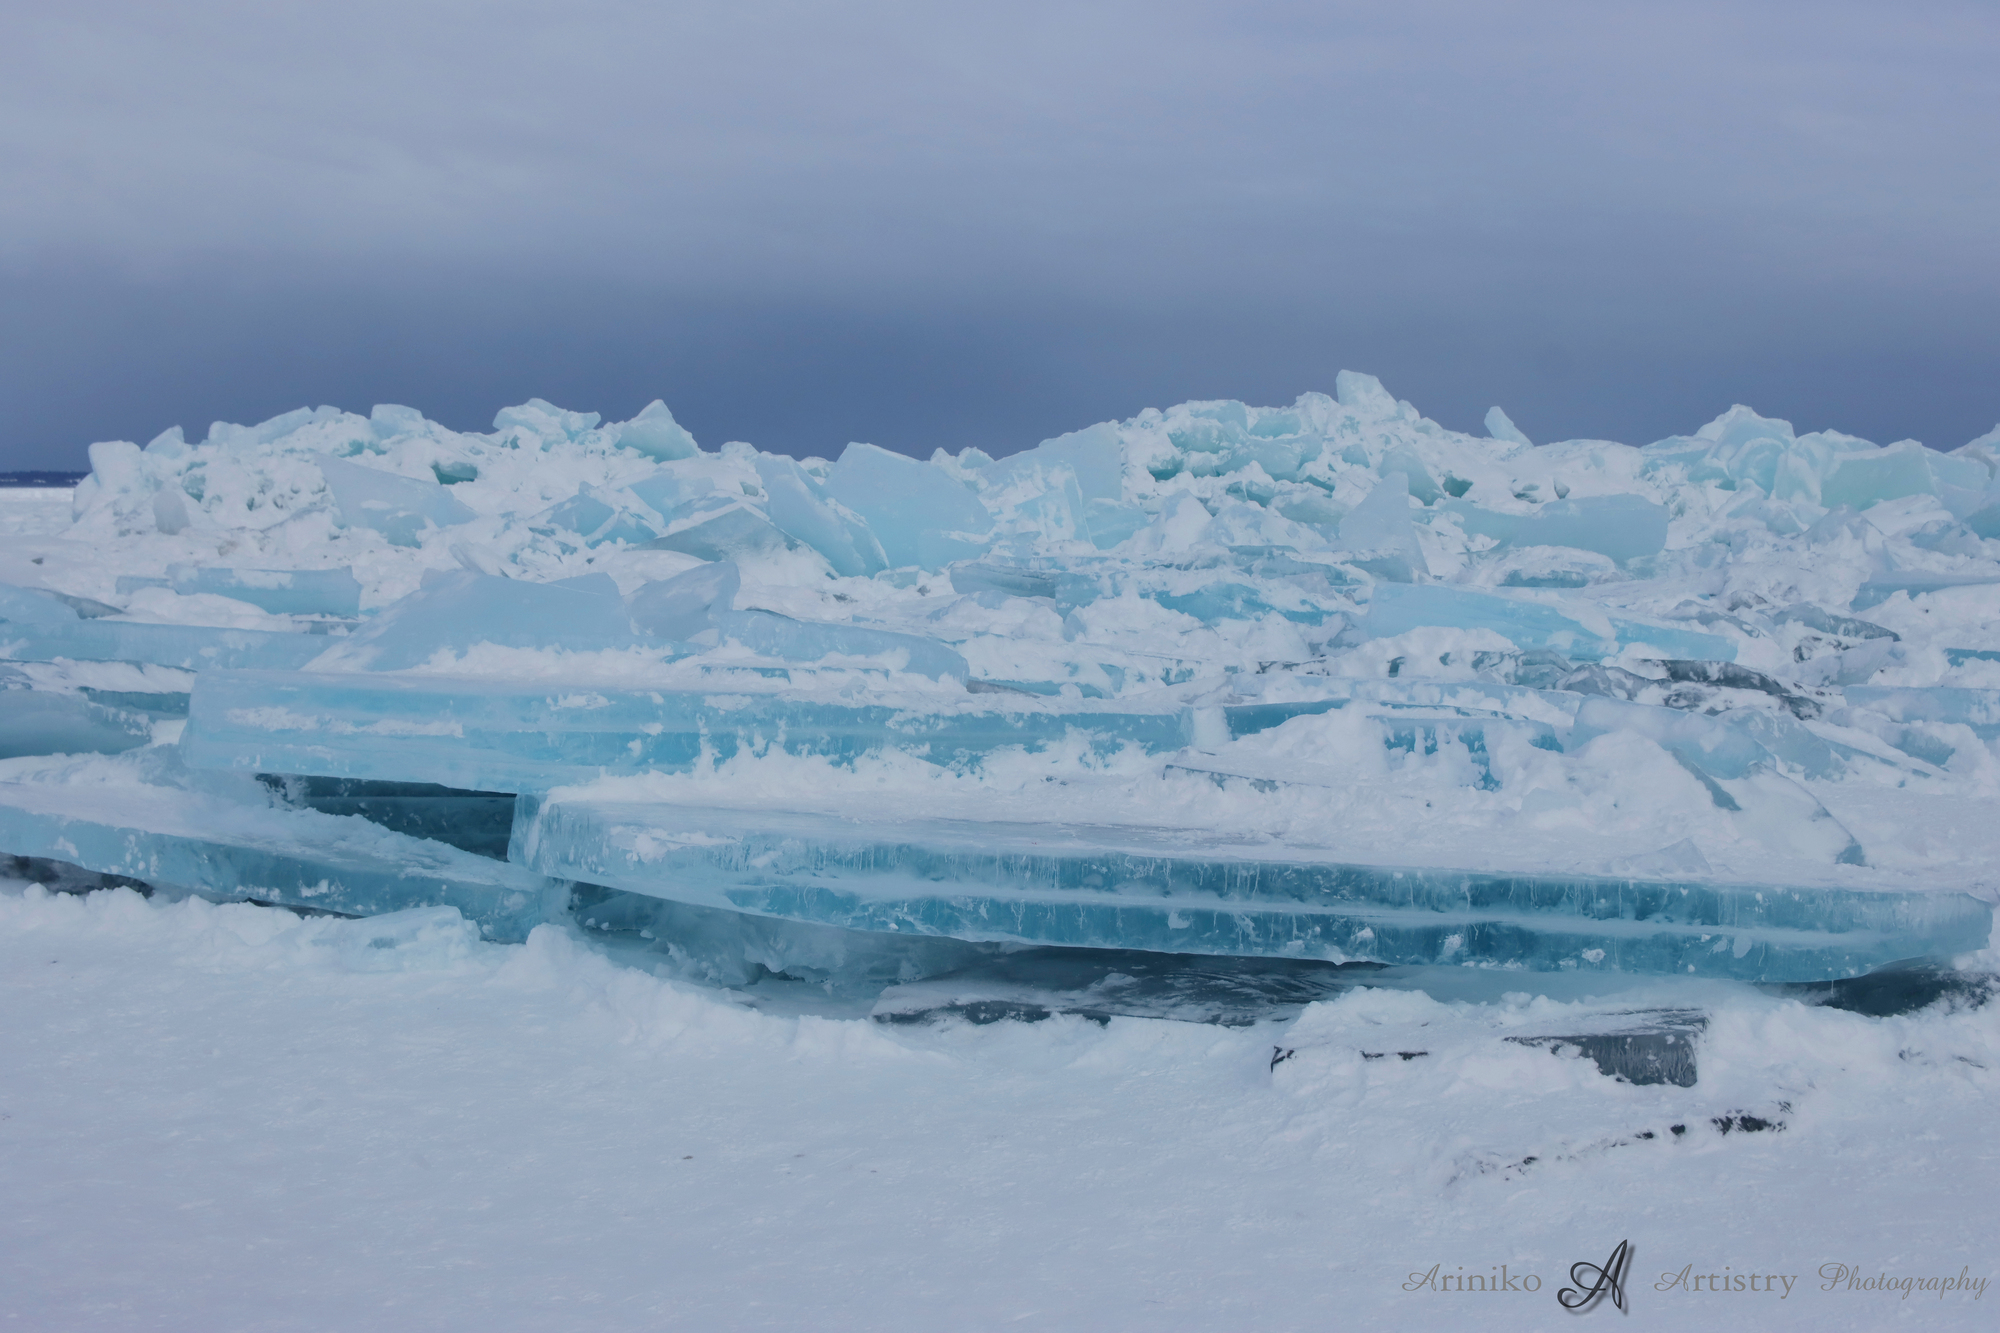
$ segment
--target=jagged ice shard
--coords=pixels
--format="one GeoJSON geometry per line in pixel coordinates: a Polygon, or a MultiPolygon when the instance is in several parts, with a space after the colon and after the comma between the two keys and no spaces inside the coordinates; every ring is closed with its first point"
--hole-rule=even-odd
{"type": "Polygon", "coordinates": [[[975,449],[921,460],[854,443],[832,461],[700,447],[659,402],[622,424],[536,401],[500,412],[490,434],[455,433],[404,407],[301,409],[260,425],[96,446],[67,531],[48,535],[0,593],[0,852],[184,891],[362,915],[453,908],[500,940],[549,922],[628,934],[729,985],[776,973],[879,988],[1023,944],[1532,973],[1820,981],[1987,946],[2000,856],[2000,432],[1948,453],[1794,428],[1738,406],[1698,432],[1639,448],[1597,440],[1535,445],[1496,407],[1481,438],[1446,431],[1363,375],[1341,372],[1337,390],[1273,409],[1204,401],[1088,427],[996,461],[975,449]]]}

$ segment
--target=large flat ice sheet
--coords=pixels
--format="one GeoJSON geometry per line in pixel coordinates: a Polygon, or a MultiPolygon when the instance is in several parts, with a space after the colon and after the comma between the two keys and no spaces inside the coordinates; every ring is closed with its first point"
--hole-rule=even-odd
{"type": "Polygon", "coordinates": [[[428,782],[488,791],[533,791],[604,775],[684,770],[707,758],[726,760],[741,750],[775,746],[784,751],[847,758],[884,746],[921,752],[937,760],[1065,739],[1073,731],[1113,748],[1131,743],[1153,753],[1176,749],[1186,742],[1180,712],[1053,704],[1030,696],[949,694],[853,703],[778,693],[601,689],[444,677],[216,671],[197,680],[181,749],[194,767],[428,782]]]}
{"type": "Polygon", "coordinates": [[[510,857],[543,873],[681,901],[859,929],[1035,943],[1414,964],[1457,963],[1537,970],[1577,969],[1791,981],[1849,976],[1897,959],[1981,948],[1992,928],[1992,906],[1964,894],[1873,891],[1562,875],[1516,875],[1345,863],[1318,849],[1150,829],[918,819],[897,813],[874,819],[600,801],[559,793],[520,801],[510,857]]]}
{"type": "Polygon", "coordinates": [[[393,833],[363,819],[247,806],[187,791],[140,784],[38,784],[0,782],[0,848],[14,855],[46,858],[206,896],[253,899],[350,915],[371,915],[417,907],[454,906],[493,940],[518,940],[564,907],[569,889],[530,871],[439,843],[393,833]]]}

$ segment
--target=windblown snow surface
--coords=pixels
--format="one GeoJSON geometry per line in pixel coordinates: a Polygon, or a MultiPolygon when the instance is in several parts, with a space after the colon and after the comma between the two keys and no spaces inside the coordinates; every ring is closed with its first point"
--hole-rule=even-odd
{"type": "Polygon", "coordinates": [[[549,925],[521,946],[494,946],[446,923],[371,950],[372,926],[243,905],[151,904],[127,890],[63,897],[15,884],[0,897],[0,1314],[20,1329],[1113,1329],[1558,1328],[1569,1267],[1633,1240],[1629,1327],[1782,1329],[1989,1328],[1994,1293],[1824,1289],[1819,1267],[1838,1262],[1895,1280],[1992,1275],[2000,1204],[2000,1038],[1990,1009],[1879,1020],[1741,993],[1717,998],[1695,1088],[1636,1087],[1499,1037],[1564,1021],[1548,1000],[1477,1007],[1373,990],[1314,1006],[1292,1023],[1241,1029],[1138,1019],[885,1028],[865,1020],[771,1016],[604,959],[549,925]],[[1405,1290],[1428,1270],[1490,1272],[1538,1276],[1539,1294],[1405,1290]],[[1791,1275],[1791,1292],[1693,1292],[1654,1285],[1689,1264],[1696,1273],[1791,1275]],[[1784,1121],[1783,1131],[1723,1133],[1712,1121],[1743,1112],[1784,1121]],[[1299,1053],[1272,1068],[1274,1043],[1299,1053]]]}
{"type": "MultiPolygon", "coordinates": [[[[1686,438],[1531,445],[1497,408],[1482,439],[1443,430],[1364,375],[1283,409],[1200,402],[1089,428],[997,462],[971,450],[919,462],[856,444],[834,462],[698,447],[661,404],[622,424],[532,401],[465,435],[393,406],[97,445],[83,486],[0,498],[0,821],[20,853],[130,876],[165,837],[346,868],[411,856],[482,891],[581,876],[498,857],[549,855],[562,809],[657,812],[627,841],[639,870],[686,810],[828,821],[1090,826],[1256,857],[1514,874],[1992,904],[2000,871],[2000,431],[1951,452],[1809,432],[1738,407],[1686,438]],[[466,763],[463,725],[443,710],[358,723],[276,707],[256,692],[302,680],[336,704],[346,690],[527,690],[583,718],[650,691],[704,700],[703,726],[778,699],[830,710],[886,700],[898,720],[851,754],[795,745],[783,727],[677,766],[606,765],[528,783],[537,732],[477,757],[497,791],[538,793],[509,853],[476,853],[297,804],[253,776],[262,749],[387,782],[398,764],[466,763]],[[1016,717],[1173,719],[1172,745],[1063,733],[948,759],[890,735],[909,718],[967,716],[999,699],[1016,717]],[[133,836],[127,861],[69,839],[63,819],[133,836]]],[[[16,861],[0,888],[0,1319],[30,1329],[1091,1329],[1548,1328],[1567,1318],[1556,1293],[1630,1241],[1623,1291],[1634,1328],[1989,1328],[2000,1225],[2000,1010],[1964,988],[1919,1011],[1869,1017],[1781,985],[1785,931],[1705,937],[1701,976],[1619,969],[1597,948],[1503,966],[1442,951],[1406,985],[1354,987],[1241,1027],[1130,1016],[898,1022],[793,934],[724,939],[736,961],[527,902],[476,921],[443,904],[348,920],[198,896],[260,897],[235,882],[51,893],[47,863],[16,861]],[[1631,1083],[1552,1038],[1639,1013],[1701,1014],[1693,1082],[1631,1083]]],[[[1978,940],[1938,966],[1975,978],[2000,969],[1978,940]]],[[[979,948],[1069,942],[992,933],[979,948]]],[[[1368,958],[1363,942],[1303,958],[1368,958]]]]}

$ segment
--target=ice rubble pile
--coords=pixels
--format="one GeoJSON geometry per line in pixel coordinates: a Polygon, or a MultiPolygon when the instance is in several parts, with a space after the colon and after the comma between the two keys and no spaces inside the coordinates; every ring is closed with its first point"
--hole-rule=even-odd
{"type": "Polygon", "coordinates": [[[1496,407],[1481,439],[1442,429],[1364,375],[1342,372],[1337,390],[1280,409],[1201,401],[1075,432],[997,461],[973,448],[921,461],[858,443],[833,462],[698,445],[659,402],[622,424],[535,401],[500,412],[490,434],[457,434],[405,408],[299,410],[256,426],[93,446],[72,526],[0,593],[0,849],[174,888],[359,913],[447,903],[505,940],[558,916],[647,938],[731,975],[832,972],[860,957],[902,980],[996,942],[1104,945],[1181,952],[1809,980],[1982,947],[1991,929],[2000,680],[2000,431],[1950,453],[1813,432],[1736,407],[1698,432],[1640,448],[1589,439],[1534,447],[1496,407]]]}

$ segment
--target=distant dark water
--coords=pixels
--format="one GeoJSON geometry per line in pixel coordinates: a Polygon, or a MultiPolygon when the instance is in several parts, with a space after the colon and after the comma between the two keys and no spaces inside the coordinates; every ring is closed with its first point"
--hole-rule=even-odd
{"type": "Polygon", "coordinates": [[[86,471],[61,471],[30,470],[24,471],[0,472],[0,489],[25,488],[72,488],[90,474],[86,471]]]}

